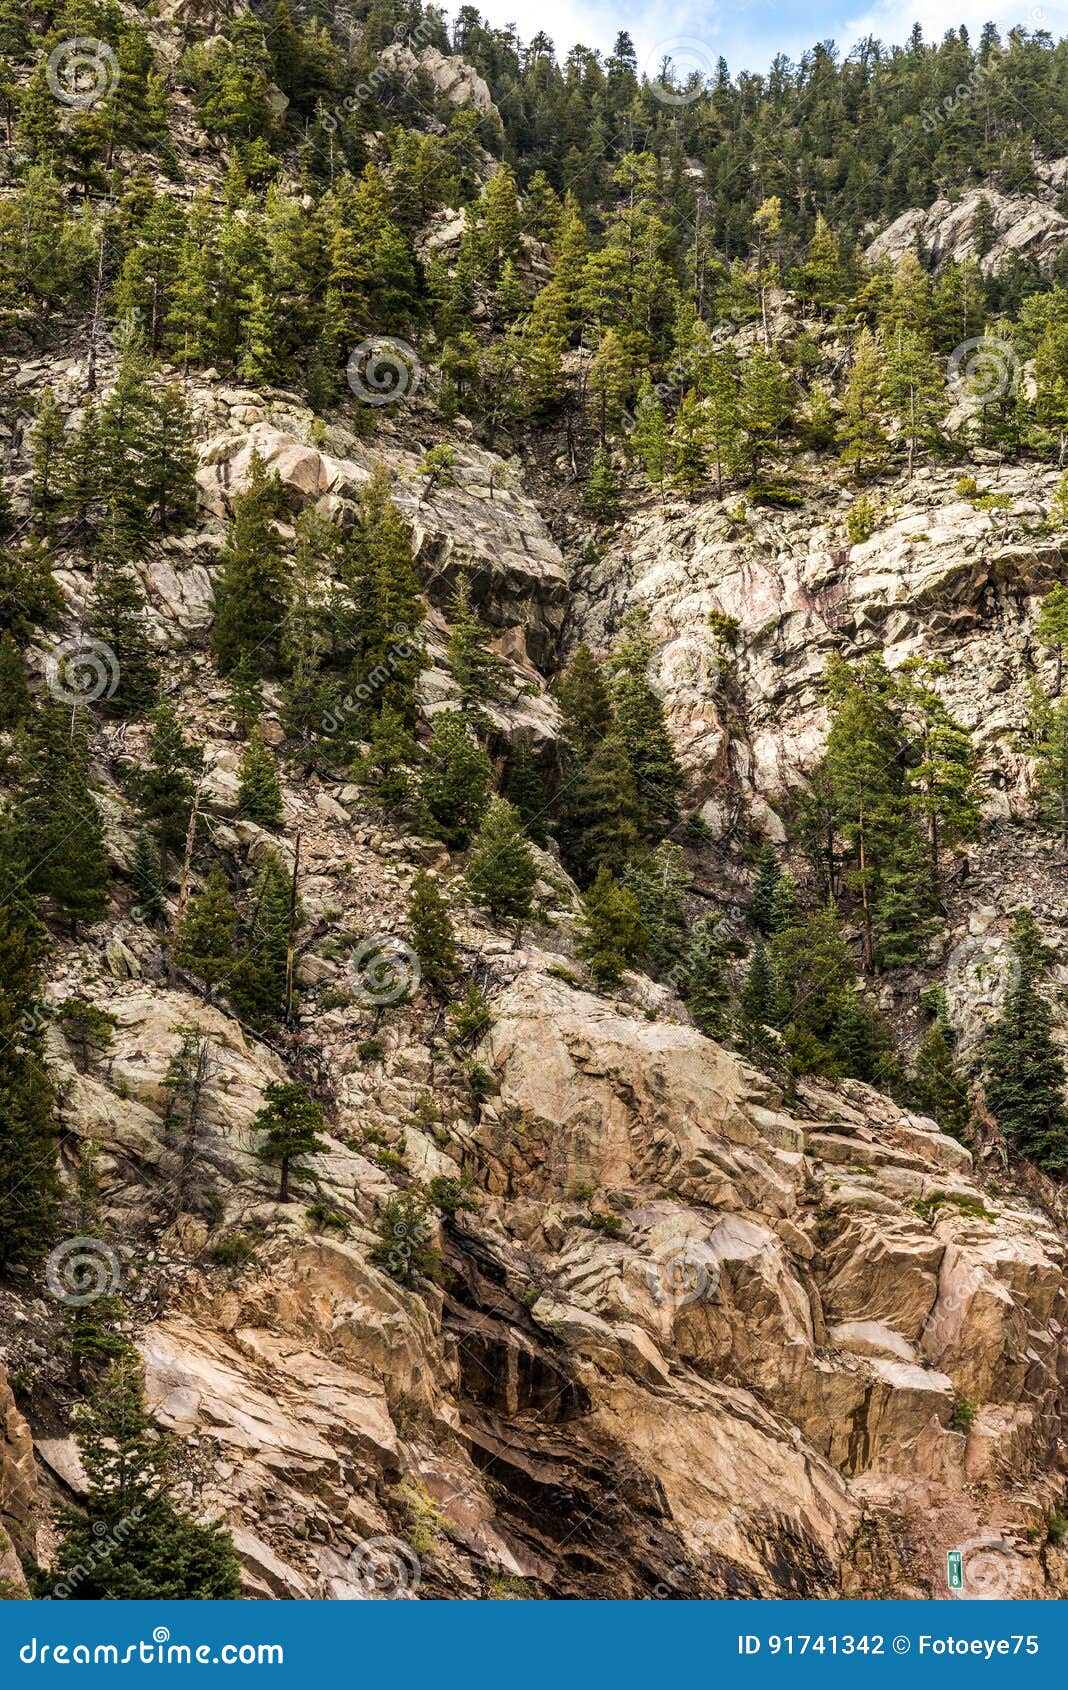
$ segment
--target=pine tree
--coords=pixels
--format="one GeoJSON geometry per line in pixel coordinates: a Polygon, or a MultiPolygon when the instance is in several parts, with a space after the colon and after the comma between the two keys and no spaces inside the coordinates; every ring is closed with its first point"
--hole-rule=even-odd
{"type": "Polygon", "coordinates": [[[775,850],[769,842],[760,847],[756,861],[754,882],[748,907],[749,918],[764,936],[772,934],[772,899],[781,875],[775,850]]]}
{"type": "Polygon", "coordinates": [[[453,929],[446,902],[432,877],[424,870],[418,870],[413,878],[408,907],[408,934],[419,962],[422,980],[432,988],[441,989],[456,979],[459,969],[453,929]]]}
{"type": "Polygon", "coordinates": [[[136,910],[142,919],[153,925],[161,922],[166,912],[163,875],[159,854],[148,832],[142,829],[136,837],[135,846],[130,872],[130,881],[136,900],[136,910]]]}
{"type": "Polygon", "coordinates": [[[1038,683],[1032,683],[1029,702],[1029,751],[1035,759],[1041,816],[1057,830],[1063,841],[1068,842],[1068,697],[1052,699],[1038,683]]]}
{"type": "Polygon", "coordinates": [[[279,338],[276,301],[263,281],[258,279],[250,285],[244,317],[244,345],[237,367],[237,373],[244,380],[255,386],[267,386],[277,382],[280,374],[277,350],[279,338]]]}
{"type": "Polygon", "coordinates": [[[341,571],[348,594],[343,605],[343,627],[353,649],[346,692],[368,709],[356,712],[355,723],[362,724],[359,737],[367,739],[371,717],[389,704],[410,728],[415,726],[415,685],[426,657],[420,630],[425,615],[408,531],[390,496],[390,476],[383,465],[377,465],[363,492],[357,524],[351,535],[341,571]]]}
{"type": "Polygon", "coordinates": [[[265,742],[261,729],[257,724],[252,730],[240,767],[237,802],[239,814],[264,827],[275,828],[281,825],[283,818],[282,796],[274,756],[265,742]]]}
{"type": "Polygon", "coordinates": [[[23,660],[10,632],[5,630],[0,637],[0,731],[11,731],[27,721],[32,712],[32,705],[23,660]]]}
{"type": "Polygon", "coordinates": [[[563,733],[568,745],[576,755],[590,751],[613,726],[613,710],[607,684],[601,668],[587,645],[582,643],[577,649],[569,667],[554,685],[554,693],[562,715],[563,733]]]}
{"type": "Polygon", "coordinates": [[[242,654],[229,676],[228,701],[234,715],[235,725],[240,735],[246,738],[259,719],[262,708],[262,682],[254,661],[249,654],[242,654]]]}
{"type": "Polygon", "coordinates": [[[762,937],[758,937],[755,943],[740,1001],[741,1012],[745,1022],[750,1029],[758,1029],[767,1025],[772,1021],[774,1012],[774,983],[766,948],[762,937]]]}
{"type": "Polygon", "coordinates": [[[557,816],[556,833],[565,864],[581,885],[588,885],[602,866],[616,874],[621,874],[638,846],[641,810],[627,751],[618,733],[613,730],[605,735],[590,751],[568,759],[556,799],[557,816]]]}
{"type": "Polygon", "coordinates": [[[144,425],[139,476],[146,508],[159,530],[166,533],[178,532],[192,521],[196,507],[196,489],[195,474],[197,459],[193,444],[192,424],[181,388],[174,382],[149,394],[144,409],[144,425]]]}
{"type": "Polygon", "coordinates": [[[302,920],[299,908],[293,909],[291,876],[276,856],[267,859],[252,895],[250,907],[246,912],[238,961],[233,973],[228,995],[238,1014],[256,1028],[269,1027],[278,1021],[285,1007],[290,939],[302,920]]]}
{"type": "Polygon", "coordinates": [[[355,778],[371,786],[377,802],[387,814],[395,812],[411,799],[413,790],[413,771],[418,759],[418,748],[414,735],[400,714],[388,704],[382,708],[371,727],[365,752],[354,767],[355,778]]]}
{"type": "Polygon", "coordinates": [[[946,384],[929,339],[924,333],[901,326],[885,342],[882,386],[884,401],[898,425],[900,438],[905,442],[907,453],[907,474],[911,480],[918,448],[935,444],[939,437],[939,427],[946,408],[946,384]]]}
{"type": "Polygon", "coordinates": [[[646,374],[640,386],[635,410],[634,424],[629,437],[630,450],[636,453],[650,482],[662,490],[669,462],[670,433],[663,405],[646,374]]]}
{"type": "MultiPolygon", "coordinates": [[[[705,406],[696,389],[691,388],[684,396],[677,410],[670,437],[670,454],[673,484],[691,497],[706,482],[709,460],[709,447],[708,418],[705,406]]],[[[722,488],[722,474],[719,475],[720,491],[722,488]]]]}
{"type": "Polygon", "coordinates": [[[64,418],[50,389],[45,389],[38,401],[36,419],[30,438],[32,457],[31,507],[44,519],[47,526],[52,514],[57,495],[57,477],[66,443],[64,418]]]}
{"type": "Polygon", "coordinates": [[[442,840],[451,849],[465,849],[485,810],[492,779],[492,767],[489,758],[473,737],[463,717],[455,710],[438,713],[426,753],[419,789],[431,835],[442,840]]]}
{"type": "Polygon", "coordinates": [[[130,785],[144,819],[152,823],[160,851],[165,855],[182,847],[186,839],[197,782],[203,763],[203,752],[187,743],[173,705],[162,699],[150,715],[151,732],[146,757],[130,777],[130,785]]]}
{"type": "Polygon", "coordinates": [[[637,901],[632,894],[618,884],[603,865],[583,899],[579,931],[578,954],[587,963],[598,986],[608,988],[619,984],[627,967],[638,960],[647,943],[647,935],[643,926],[637,901]]]}
{"type": "Polygon", "coordinates": [[[852,469],[858,480],[876,472],[886,459],[888,442],[881,420],[883,357],[873,336],[866,328],[859,335],[843,398],[839,436],[842,464],[852,469]]]}
{"type": "Polygon", "coordinates": [[[702,400],[697,428],[697,442],[706,459],[709,455],[716,468],[717,493],[722,498],[725,481],[736,474],[742,459],[742,431],[739,386],[736,362],[730,353],[710,355],[705,361],[699,377],[702,400]]]}
{"type": "Polygon", "coordinates": [[[1044,945],[1030,910],[1020,910],[1014,921],[1010,939],[1017,966],[1016,978],[1005,999],[1000,1016],[985,1044],[986,1100],[1002,1131],[1018,1150],[1046,1171],[1057,1175],[1068,1168],[1068,1114],[1065,1065],[1052,1037],[1052,1014],[1040,987],[1045,970],[1044,945]]]}
{"type": "Polygon", "coordinates": [[[969,1135],[970,1112],[967,1083],[958,1067],[943,1019],[939,1017],[927,1031],[917,1053],[912,1088],[919,1106],[932,1116],[944,1132],[966,1143],[969,1135]]]}
{"type": "Polygon", "coordinates": [[[461,700],[465,707],[501,697],[507,672],[502,661],[490,648],[488,633],[472,606],[468,576],[463,575],[450,604],[449,616],[450,630],[446,648],[446,659],[461,700]]]}
{"type": "Polygon", "coordinates": [[[53,573],[50,556],[40,541],[32,537],[17,547],[8,542],[0,551],[0,626],[22,645],[38,630],[52,629],[59,620],[65,608],[63,595],[53,573]]]}
{"type": "Polygon", "coordinates": [[[204,884],[190,899],[175,937],[174,960],[179,967],[187,968],[204,980],[210,991],[221,985],[226,986],[233,976],[237,960],[234,945],[237,911],[221,865],[215,863],[204,884]]]}
{"type": "Polygon", "coordinates": [[[785,868],[780,875],[771,895],[769,918],[770,924],[769,931],[772,935],[796,923],[799,917],[800,909],[797,885],[790,870],[785,868]]]}
{"type": "Polygon", "coordinates": [[[609,664],[612,672],[611,693],[617,730],[626,749],[639,801],[643,831],[651,838],[658,838],[676,824],[679,818],[678,797],[685,781],[666,723],[663,705],[647,679],[654,649],[643,617],[631,615],[625,619],[626,637],[614,651],[609,664]]]}
{"type": "Polygon", "coordinates": [[[260,1159],[279,1168],[278,1202],[287,1202],[290,1198],[290,1181],[308,1178],[309,1171],[305,1164],[305,1158],[327,1151],[328,1145],[319,1135],[323,1125],[323,1111],[301,1084],[292,1082],[270,1082],[263,1092],[264,1102],[251,1124],[254,1133],[265,1135],[258,1152],[260,1159]]]}
{"type": "Polygon", "coordinates": [[[545,820],[549,807],[545,783],[528,735],[521,733],[516,736],[503,787],[503,794],[517,811],[527,837],[536,845],[544,847],[548,840],[545,820]]]}
{"type": "Polygon", "coordinates": [[[495,920],[513,920],[520,924],[529,917],[538,871],[532,851],[524,833],[518,811],[505,799],[497,797],[491,800],[480,824],[466,872],[466,882],[474,901],[486,909],[495,920]]]}
{"type": "Polygon", "coordinates": [[[28,867],[26,889],[49,901],[69,922],[73,934],[81,921],[94,922],[102,918],[107,910],[108,861],[100,815],[89,784],[89,748],[84,730],[58,703],[44,700],[27,727],[21,753],[22,787],[16,815],[28,867]]]}
{"type": "Polygon", "coordinates": [[[909,805],[927,830],[932,884],[938,890],[942,855],[964,842],[978,838],[981,816],[976,759],[969,734],[951,714],[932,684],[945,674],[945,665],[911,660],[902,667],[898,693],[906,713],[906,726],[915,728],[919,760],[908,769],[909,805]]]}
{"type": "Polygon", "coordinates": [[[716,920],[705,917],[694,929],[687,955],[683,994],[695,1026],[708,1037],[721,1041],[729,1035],[731,1024],[731,988],[716,920]]]}
{"type": "Polygon", "coordinates": [[[623,417],[626,400],[631,390],[631,363],[619,337],[613,329],[607,328],[602,336],[589,371],[589,388],[596,410],[600,446],[605,447],[610,436],[618,433],[623,417]]]}
{"type": "Polygon", "coordinates": [[[99,567],[86,610],[87,631],[107,646],[114,655],[119,682],[112,694],[99,700],[103,711],[126,719],[137,719],[149,708],[158,691],[159,672],[145,620],[145,599],[140,580],[122,564],[108,560],[99,567]]]}
{"type": "Polygon", "coordinates": [[[647,948],[642,960],[646,970],[657,977],[674,974],[682,960],[687,928],[686,898],[691,882],[680,847],[664,840],[649,856],[626,865],[621,882],[635,897],[647,936],[647,948]]]}
{"type": "Polygon", "coordinates": [[[36,1262],[47,1252],[59,1219],[60,1201],[53,1091],[45,1061],[40,983],[40,930],[32,901],[25,892],[25,863],[7,817],[0,817],[0,1270],[36,1262]]]}
{"type": "Polygon", "coordinates": [[[269,477],[262,459],[254,452],[250,462],[247,488],[234,499],[234,514],[219,561],[211,645],[221,672],[230,676],[244,655],[260,674],[271,673],[277,662],[283,623],[289,603],[288,576],[282,543],[275,525],[282,512],[282,486],[277,476],[269,477]]]}
{"type": "Polygon", "coordinates": [[[179,1454],[172,1439],[158,1428],[146,1407],[141,1359],[128,1346],[114,1359],[88,1404],[75,1411],[75,1436],[88,1483],[84,1514],[65,1507],[60,1512],[61,1541],[49,1580],[49,1595],[63,1600],[232,1599],[240,1594],[239,1564],[230,1537],[220,1524],[202,1525],[179,1508],[174,1495],[179,1454]]]}
{"type": "Polygon", "coordinates": [[[739,396],[739,416],[744,437],[746,455],[752,469],[756,470],[775,449],[792,416],[794,401],[789,377],[779,358],[756,347],[743,363],[739,396]]]}
{"type": "Polygon", "coordinates": [[[602,446],[595,452],[584,495],[585,505],[599,521],[608,523],[617,515],[620,507],[620,484],[608,450],[602,446]]]}
{"type": "MultiPolygon", "coordinates": [[[[110,1360],[126,1351],[127,1343],[122,1331],[125,1312],[121,1297],[114,1291],[104,1290],[102,1294],[78,1299],[69,1310],[69,1338],[72,1382],[77,1390],[81,1386],[85,1364],[93,1365],[110,1360]]],[[[73,1230],[78,1239],[103,1239],[100,1211],[96,1145],[91,1140],[81,1147],[75,1178],[76,1206],[73,1230]]]]}
{"type": "Polygon", "coordinates": [[[180,1026],[174,1029],[180,1036],[179,1046],[169,1060],[162,1084],[167,1096],[164,1118],[164,1131],[170,1153],[167,1166],[168,1186],[163,1196],[167,1220],[173,1223],[182,1213],[211,1211],[215,1194],[213,1175],[204,1153],[204,1129],[217,1068],[211,1043],[196,1026],[180,1026]]]}

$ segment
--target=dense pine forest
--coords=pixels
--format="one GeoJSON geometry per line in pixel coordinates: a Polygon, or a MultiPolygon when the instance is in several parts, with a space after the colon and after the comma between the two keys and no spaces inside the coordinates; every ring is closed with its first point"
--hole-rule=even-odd
{"type": "MultiPolygon", "coordinates": [[[[307,1049],[318,1016],[367,1012],[355,1065],[374,1070],[390,1018],[418,1005],[448,1088],[477,1121],[496,1093],[478,1044],[494,1021],[485,956],[562,932],[554,979],[676,1019],[736,1053],[796,1108],[807,1083],[863,1082],[925,1118],[1048,1196],[1068,1173],[1068,1113],[1056,959],[1021,886],[1006,917],[1006,987],[980,1041],[961,1046],[937,960],[971,849],[989,837],[990,758],[950,699],[946,653],[888,662],[879,642],[820,653],[820,743],[799,778],[773,794],[774,832],[754,817],[717,834],[705,771],[684,753],[661,687],[649,608],[633,605],[601,640],[558,602],[526,643],[501,637],[527,615],[492,608],[483,568],[428,568],[420,533],[463,492],[472,450],[486,455],[488,502],[513,500],[525,472],[574,585],[629,562],[643,523],[686,521],[714,506],[725,548],[759,518],[834,523],[833,558],[859,554],[918,489],[936,483],[1043,563],[1026,650],[1026,710],[1002,739],[1025,771],[1027,799],[1011,820],[1061,861],[1068,842],[1068,584],[1068,43],[1028,29],[813,48],[760,74],[715,62],[681,81],[670,64],[641,66],[625,31],[607,52],[494,28],[467,5],[451,17],[423,6],[39,4],[0,0],[0,1177],[0,1271],[38,1274],[63,1237],[110,1251],[118,1165],[71,1122],[54,1041],[80,1080],[105,1074],[119,1022],[85,986],[43,1004],[49,979],[117,919],[138,928],[137,976],[189,994],[286,1067],[264,1085],[247,1128],[279,1206],[306,1196],[340,1105],[307,1049]],[[251,445],[242,479],[222,488],[207,620],[184,653],[161,636],[143,570],[201,542],[208,398],[221,388],[248,424],[311,413],[302,447],[371,461],[358,495],[295,487],[251,445]],[[340,917],[307,907],[292,795],[308,786],[356,808],[413,867],[395,925],[343,936],[371,995],[324,988],[340,917]],[[934,250],[918,227],[879,250],[896,219],[935,206],[968,214],[960,248],[934,250]],[[212,784],[221,742],[236,767],[227,803],[212,784]],[[998,478],[1031,476],[1023,519],[998,478]],[[1028,212],[1044,219],[1042,240],[1013,244],[1028,212]],[[398,496],[398,451],[418,494],[398,496]]],[[[230,1537],[195,1520],[146,1399],[130,1311],[117,1293],[72,1302],[58,1343],[94,1519],[138,1519],[91,1575],[55,1585],[92,1547],[84,1514],[65,1503],[53,1571],[30,1570],[42,1595],[229,1595],[240,1588],[230,1537]]],[[[230,1217],[203,1147],[215,1057],[203,1032],[183,1022],[160,1085],[167,1176],[137,1222],[153,1246],[232,1275],[254,1260],[262,1238],[230,1217]]],[[[397,1189],[374,1203],[369,1261],[404,1292],[449,1284],[436,1235],[478,1209],[476,1164],[414,1176],[404,1146],[368,1131],[362,1147],[397,1189]]],[[[749,732],[744,619],[717,608],[703,616],[726,739],[749,732]]],[[[610,1241],[625,1224],[589,1188],[582,1225],[610,1241]]],[[[445,1152],[450,1139],[427,1089],[410,1122],[445,1152]]],[[[344,1234],[351,1222],[317,1194],[307,1225],[344,1234]]]]}

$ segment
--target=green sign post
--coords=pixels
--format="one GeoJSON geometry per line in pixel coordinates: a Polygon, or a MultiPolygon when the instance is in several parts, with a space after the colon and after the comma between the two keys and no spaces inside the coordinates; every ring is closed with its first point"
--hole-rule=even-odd
{"type": "Polygon", "coordinates": [[[963,1588],[963,1561],[962,1552],[957,1550],[947,1551],[947,1583],[949,1588],[954,1590],[963,1588]]]}

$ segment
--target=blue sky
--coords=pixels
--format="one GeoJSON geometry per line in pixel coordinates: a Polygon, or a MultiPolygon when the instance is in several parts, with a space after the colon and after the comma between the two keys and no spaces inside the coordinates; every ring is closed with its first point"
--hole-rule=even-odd
{"type": "Polygon", "coordinates": [[[606,51],[620,28],[628,29],[635,41],[640,65],[655,75],[665,49],[685,68],[713,67],[721,53],[732,69],[764,70],[777,51],[794,57],[817,40],[831,37],[845,50],[870,33],[888,44],[905,40],[914,21],[920,22],[928,39],[940,39],[947,29],[966,25],[974,38],[985,21],[992,20],[1004,29],[1017,23],[1031,30],[1046,29],[1056,36],[1068,34],[1068,0],[1017,0],[1013,5],[994,0],[875,0],[871,3],[836,4],[831,0],[679,0],[665,5],[663,0],[476,0],[482,13],[497,25],[514,22],[525,40],[541,29],[553,38],[560,58],[576,42],[606,51]]]}

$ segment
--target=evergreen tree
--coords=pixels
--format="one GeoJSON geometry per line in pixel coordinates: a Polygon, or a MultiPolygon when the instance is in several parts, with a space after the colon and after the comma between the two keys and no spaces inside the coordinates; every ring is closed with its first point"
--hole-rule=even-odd
{"type": "Polygon", "coordinates": [[[262,708],[262,682],[254,661],[248,654],[242,654],[229,676],[228,700],[234,715],[236,728],[242,737],[246,738],[259,719],[262,708]]]}
{"type": "Polygon", "coordinates": [[[735,361],[730,354],[712,354],[705,361],[699,377],[702,398],[697,440],[706,455],[710,455],[716,469],[717,493],[722,498],[725,480],[737,473],[742,457],[742,432],[739,385],[735,361]]]}
{"type": "Polygon", "coordinates": [[[1052,700],[1038,683],[1032,683],[1029,702],[1029,750],[1035,759],[1041,815],[1045,821],[1056,829],[1063,841],[1068,842],[1068,699],[1062,696],[1052,700]]]}
{"type": "Polygon", "coordinates": [[[365,753],[354,766],[355,778],[372,786],[376,800],[388,814],[400,809],[413,795],[413,770],[418,758],[418,749],[414,735],[400,714],[387,704],[382,709],[371,726],[365,753]]]}
{"type": "Polygon", "coordinates": [[[627,751],[618,733],[612,730],[588,752],[573,760],[569,755],[556,799],[557,816],[556,833],[565,864],[581,885],[589,885],[602,865],[616,875],[621,873],[638,846],[641,811],[627,751]]]}
{"type": "Polygon", "coordinates": [[[69,922],[73,933],[81,921],[94,922],[102,918],[107,910],[108,861],[100,815],[89,785],[89,748],[84,729],[56,702],[44,700],[27,727],[22,747],[22,785],[16,816],[27,868],[26,889],[50,902],[69,922]]]}
{"type": "Polygon", "coordinates": [[[582,643],[577,649],[569,667],[555,683],[554,692],[561,712],[564,737],[574,754],[588,753],[613,726],[613,712],[608,688],[601,668],[587,645],[582,643]]]}
{"type": "Polygon", "coordinates": [[[327,1151],[328,1145],[319,1135],[323,1125],[322,1109],[309,1095],[304,1086],[293,1082],[270,1082],[263,1092],[264,1103],[253,1120],[252,1131],[265,1136],[257,1154],[263,1161],[279,1167],[278,1202],[288,1202],[290,1197],[290,1181],[308,1178],[309,1171],[305,1165],[305,1158],[327,1151]]]}
{"type": "Polygon", "coordinates": [[[668,468],[670,441],[670,434],[663,406],[649,379],[645,375],[638,393],[633,430],[630,434],[630,449],[638,456],[647,477],[652,484],[662,489],[668,468]]]}
{"type": "Polygon", "coordinates": [[[446,659],[464,708],[501,697],[507,670],[500,659],[489,647],[487,631],[477,616],[471,601],[469,580],[466,575],[461,577],[449,611],[450,630],[446,648],[446,659]]]}
{"type": "Polygon", "coordinates": [[[769,918],[771,935],[796,924],[800,913],[797,885],[789,869],[785,869],[781,873],[773,890],[770,902],[769,918]]]}
{"type": "Polygon", "coordinates": [[[267,858],[252,895],[251,904],[244,918],[242,940],[229,991],[230,1000],[239,1015],[256,1028],[268,1027],[277,1022],[285,1008],[290,941],[301,921],[300,910],[293,910],[291,877],[277,856],[267,858]]]}
{"type": "Polygon", "coordinates": [[[461,714],[454,711],[443,711],[436,717],[431,739],[426,748],[425,764],[419,781],[419,790],[431,835],[442,840],[451,849],[465,849],[485,810],[492,781],[492,766],[486,752],[478,745],[461,714]]]}
{"type": "Polygon", "coordinates": [[[705,917],[694,928],[686,960],[683,994],[695,1026],[708,1037],[721,1041],[729,1035],[731,1024],[731,988],[716,920],[705,917]]]}
{"type": "Polygon", "coordinates": [[[754,946],[740,1002],[743,1019],[750,1029],[758,1029],[767,1025],[772,1021],[774,1012],[774,983],[766,948],[762,937],[758,937],[754,946]]]}
{"type": "Polygon", "coordinates": [[[226,986],[232,978],[236,964],[234,937],[237,920],[237,911],[221,865],[215,863],[201,889],[191,897],[177,931],[174,948],[174,960],[179,967],[187,968],[204,980],[210,991],[221,985],[226,986]]]}
{"type": "Polygon", "coordinates": [[[606,867],[602,866],[583,898],[579,932],[578,954],[587,963],[598,986],[608,988],[619,984],[627,967],[636,962],[647,944],[647,937],[635,897],[616,882],[606,867]]]}
{"type": "Polygon", "coordinates": [[[86,611],[86,630],[110,649],[116,660],[118,680],[114,693],[101,699],[101,708],[110,714],[129,719],[137,719],[150,707],[159,687],[159,671],[145,621],[145,598],[139,580],[124,564],[108,560],[98,570],[86,611]]]}
{"type": "Polygon", "coordinates": [[[944,1020],[939,1016],[927,1031],[917,1053],[913,1089],[918,1105],[934,1118],[943,1131],[957,1139],[967,1143],[970,1118],[967,1083],[959,1070],[944,1020]]]}
{"type": "Polygon", "coordinates": [[[282,796],[274,756],[265,742],[259,725],[253,728],[241,762],[237,802],[239,814],[265,827],[274,828],[281,826],[283,818],[282,796]]]}
{"type": "Polygon", "coordinates": [[[1014,921],[1010,939],[1017,966],[1017,975],[1005,999],[1000,1017],[986,1040],[986,1100],[1001,1130],[1020,1152],[1054,1175],[1068,1169],[1068,1114],[1065,1067],[1052,1037],[1052,1014],[1040,987],[1045,970],[1044,946],[1030,910],[1020,910],[1014,921]]]}
{"type": "Polygon", "coordinates": [[[918,448],[937,443],[946,404],[946,388],[940,365],[927,335],[901,325],[884,343],[883,391],[884,401],[896,423],[907,450],[907,474],[911,480],[918,448]]]}
{"type": "Polygon", "coordinates": [[[781,875],[774,846],[766,842],[758,852],[755,869],[755,877],[748,907],[749,918],[764,936],[772,934],[772,899],[781,875]]]}
{"type": "Polygon", "coordinates": [[[260,674],[270,673],[277,662],[283,623],[289,603],[288,576],[282,543],[275,524],[282,513],[282,489],[278,476],[269,477],[262,459],[254,453],[250,462],[247,488],[234,499],[234,514],[219,561],[211,645],[221,672],[229,676],[244,656],[260,674]]]}
{"type": "Polygon", "coordinates": [[[432,988],[441,989],[456,979],[459,969],[453,929],[446,902],[432,877],[424,870],[418,870],[413,878],[408,907],[408,930],[410,941],[418,959],[423,981],[432,988]]]}
{"type": "Polygon", "coordinates": [[[146,757],[138,768],[131,773],[130,784],[143,817],[153,825],[160,852],[165,854],[181,848],[186,840],[198,777],[202,767],[203,753],[186,741],[174,707],[162,699],[150,715],[151,732],[146,757]]]}
{"type": "Polygon", "coordinates": [[[528,837],[537,845],[544,847],[548,841],[545,820],[548,804],[545,784],[529,738],[526,734],[517,734],[510,760],[504,789],[505,795],[518,812],[528,837]]]}
{"type": "Polygon", "coordinates": [[[63,595],[53,574],[49,554],[39,540],[32,538],[17,546],[9,542],[0,550],[0,626],[22,644],[29,640],[37,629],[46,630],[55,626],[64,610],[63,595]]]}
{"type": "Polygon", "coordinates": [[[610,664],[612,672],[611,693],[618,733],[625,747],[638,795],[643,831],[650,837],[659,837],[679,821],[678,797],[685,781],[666,724],[663,705],[647,680],[653,650],[644,618],[629,615],[625,620],[626,637],[613,652],[610,664]]]}
{"type": "Polygon", "coordinates": [[[157,1427],[146,1406],[142,1365],[134,1350],[125,1347],[112,1363],[87,1405],[75,1411],[75,1436],[88,1483],[85,1515],[65,1506],[59,1515],[62,1537],[53,1572],[49,1574],[49,1595],[63,1599],[234,1599],[240,1594],[239,1564],[230,1538],[220,1524],[202,1525],[179,1508],[174,1495],[178,1452],[172,1439],[157,1427]]]}
{"type": "Polygon", "coordinates": [[[5,630],[0,636],[0,731],[10,731],[25,723],[33,710],[23,660],[10,632],[5,630]]]}
{"type": "Polygon", "coordinates": [[[538,871],[532,851],[524,833],[518,811],[505,799],[497,797],[491,800],[480,824],[466,872],[467,885],[475,902],[484,907],[495,920],[514,920],[519,924],[529,917],[538,871]]]}
{"type": "MultiPolygon", "coordinates": [[[[127,1344],[122,1328],[125,1313],[121,1297],[115,1292],[106,1290],[101,1294],[77,1299],[69,1311],[69,1336],[72,1382],[77,1389],[81,1386],[85,1364],[93,1365],[111,1360],[125,1351],[127,1344]]],[[[79,1239],[92,1238],[103,1239],[103,1230],[100,1220],[99,1183],[96,1146],[90,1141],[81,1148],[75,1177],[76,1207],[73,1231],[79,1239]]],[[[87,1288],[96,1291],[98,1287],[93,1279],[87,1288]]]]}
{"type": "Polygon", "coordinates": [[[937,892],[943,853],[978,837],[981,818],[976,759],[969,734],[953,717],[932,684],[945,673],[945,665],[910,661],[903,666],[899,692],[905,711],[905,726],[916,729],[915,742],[919,760],[908,769],[908,780],[911,809],[927,830],[932,884],[937,892]]]}
{"type": "Polygon", "coordinates": [[[159,854],[150,836],[145,830],[140,830],[136,838],[130,873],[130,882],[136,898],[136,908],[142,919],[152,924],[156,924],[162,921],[166,912],[163,875],[159,854]]]}
{"type": "Polygon", "coordinates": [[[589,388],[596,409],[600,446],[605,448],[609,437],[618,433],[622,422],[626,400],[631,389],[632,366],[620,338],[612,328],[608,328],[602,336],[589,371],[589,388]]]}
{"type": "Polygon", "coordinates": [[[653,976],[662,976],[675,971],[683,956],[687,928],[686,896],[691,886],[681,847],[664,841],[647,857],[626,867],[621,882],[635,897],[647,936],[647,948],[642,963],[653,976]]]}
{"type": "MultiPolygon", "coordinates": [[[[676,414],[670,437],[670,453],[673,483],[691,498],[705,482],[708,470],[710,442],[707,411],[696,390],[691,389],[683,397],[676,414]]],[[[718,484],[722,492],[722,468],[718,465],[718,484]]]]}
{"type": "Polygon", "coordinates": [[[853,470],[858,480],[877,471],[884,462],[888,449],[888,442],[881,420],[883,358],[874,338],[868,330],[861,330],[843,397],[839,436],[842,463],[853,470]]]}
{"type": "Polygon", "coordinates": [[[792,416],[794,402],[789,376],[778,358],[756,347],[743,363],[739,396],[739,416],[743,432],[747,459],[754,470],[774,451],[792,416]]]}
{"type": "Polygon", "coordinates": [[[36,1262],[47,1252],[58,1223],[60,1202],[53,1090],[45,1062],[40,984],[40,928],[24,888],[25,870],[18,843],[7,818],[0,815],[0,1270],[36,1262]]]}
{"type": "Polygon", "coordinates": [[[599,521],[607,523],[613,520],[620,508],[620,483],[607,448],[602,446],[595,452],[583,499],[587,507],[599,521]]]}
{"type": "MultiPolygon", "coordinates": [[[[363,492],[358,521],[349,541],[341,569],[347,595],[342,607],[344,629],[353,650],[346,690],[354,699],[369,702],[368,718],[389,706],[397,712],[409,728],[415,727],[415,685],[424,663],[424,647],[420,633],[424,612],[408,531],[390,496],[390,482],[385,466],[377,465],[363,492]]],[[[366,740],[370,729],[369,720],[359,736],[366,740]]]]}

